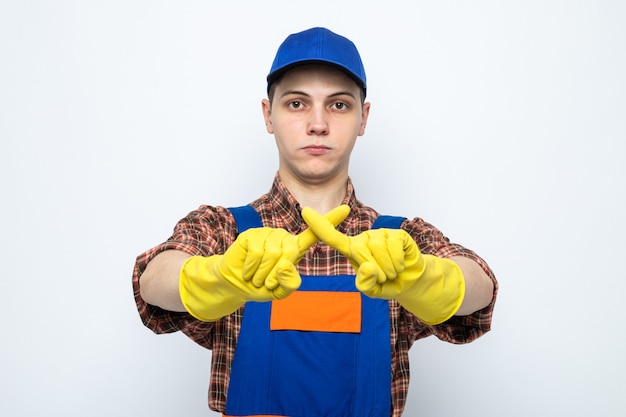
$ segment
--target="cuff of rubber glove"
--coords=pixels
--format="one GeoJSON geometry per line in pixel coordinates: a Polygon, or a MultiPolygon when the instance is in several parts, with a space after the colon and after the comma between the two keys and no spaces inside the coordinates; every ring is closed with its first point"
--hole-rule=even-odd
{"type": "MultiPolygon", "coordinates": [[[[208,258],[200,256],[193,256],[187,259],[181,268],[179,280],[179,292],[181,301],[188,313],[198,320],[205,322],[214,322],[231,313],[232,311],[222,314],[226,303],[220,303],[216,304],[214,299],[218,292],[209,297],[207,287],[211,287],[211,262],[219,262],[220,255],[214,255],[208,258]]],[[[233,310],[234,311],[238,308],[236,306],[233,310]]]]}
{"type": "Polygon", "coordinates": [[[428,325],[435,325],[440,324],[451,318],[461,307],[465,294],[465,280],[461,269],[454,261],[444,258],[439,258],[433,255],[422,255],[425,259],[426,264],[425,271],[412,292],[413,296],[409,295],[408,299],[398,300],[402,306],[414,314],[419,320],[428,325]]]}

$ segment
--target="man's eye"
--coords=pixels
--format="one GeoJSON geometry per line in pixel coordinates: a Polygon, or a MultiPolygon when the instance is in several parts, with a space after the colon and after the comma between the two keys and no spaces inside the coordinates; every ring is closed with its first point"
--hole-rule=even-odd
{"type": "Polygon", "coordinates": [[[297,101],[292,101],[288,103],[288,105],[290,108],[297,109],[301,108],[302,105],[301,102],[297,101]]]}
{"type": "Polygon", "coordinates": [[[333,107],[337,110],[344,110],[348,108],[347,104],[340,102],[338,102],[333,105],[333,107]]]}

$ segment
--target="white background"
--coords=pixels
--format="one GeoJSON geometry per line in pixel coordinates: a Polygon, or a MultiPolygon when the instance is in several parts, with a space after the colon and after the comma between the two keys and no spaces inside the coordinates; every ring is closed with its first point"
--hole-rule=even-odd
{"type": "Polygon", "coordinates": [[[626,75],[626,5],[619,1],[317,1],[0,1],[0,158],[1,212],[0,313],[3,334],[0,346],[0,416],[213,416],[206,406],[210,354],[181,335],[155,336],[141,325],[132,297],[131,276],[136,255],[168,238],[175,222],[202,203],[227,206],[247,203],[268,190],[277,166],[273,138],[265,132],[259,104],[265,93],[265,77],[279,43],[289,34],[320,24],[349,37],[359,46],[367,70],[372,111],[366,135],[359,139],[350,171],[360,199],[384,213],[426,218],[454,241],[474,249],[490,263],[502,285],[491,332],[471,345],[455,346],[430,338],[412,347],[412,378],[406,416],[622,416],[626,414],[625,308],[626,75]]]}

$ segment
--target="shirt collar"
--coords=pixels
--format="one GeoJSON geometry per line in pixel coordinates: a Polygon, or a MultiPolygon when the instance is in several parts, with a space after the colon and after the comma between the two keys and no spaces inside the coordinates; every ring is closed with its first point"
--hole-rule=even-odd
{"type": "MultiPolygon", "coordinates": [[[[283,183],[278,172],[276,172],[274,179],[269,195],[276,218],[280,219],[281,226],[285,228],[292,233],[300,233],[306,226],[301,215],[301,207],[299,203],[283,183]]],[[[342,204],[346,204],[350,207],[351,212],[347,219],[340,226],[338,230],[344,229],[343,225],[350,222],[356,214],[358,203],[352,182],[350,178],[348,178],[345,196],[342,201],[342,204]]]]}

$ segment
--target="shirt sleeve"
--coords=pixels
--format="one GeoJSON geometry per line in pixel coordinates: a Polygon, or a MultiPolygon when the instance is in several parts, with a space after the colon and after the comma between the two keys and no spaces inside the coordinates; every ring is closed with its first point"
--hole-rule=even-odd
{"type": "Polygon", "coordinates": [[[174,312],[165,310],[147,303],[140,296],[140,279],[148,263],[158,254],[167,250],[177,250],[185,252],[193,256],[197,255],[206,256],[223,253],[236,237],[236,225],[229,211],[221,207],[202,206],[196,210],[190,213],[176,224],[173,233],[167,241],[143,253],[137,257],[133,273],[132,283],[136,305],[141,319],[146,327],[158,334],[181,331],[197,343],[207,348],[212,349],[212,334],[215,324],[199,321],[186,312],[174,312]]]}
{"type": "Polygon", "coordinates": [[[491,302],[488,306],[467,316],[454,316],[443,323],[432,326],[423,324],[411,313],[403,308],[401,314],[406,322],[410,332],[410,343],[418,339],[428,336],[433,335],[442,340],[456,344],[468,343],[487,333],[491,328],[492,315],[498,290],[498,284],[494,274],[485,261],[471,250],[450,241],[442,232],[430,224],[419,218],[403,222],[402,228],[410,234],[416,242],[421,252],[427,254],[431,254],[443,258],[450,258],[456,256],[463,256],[474,260],[485,272],[494,283],[494,290],[491,302]]]}

